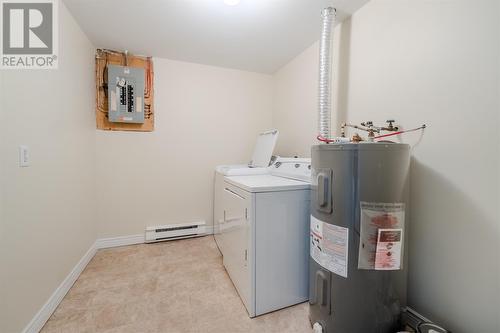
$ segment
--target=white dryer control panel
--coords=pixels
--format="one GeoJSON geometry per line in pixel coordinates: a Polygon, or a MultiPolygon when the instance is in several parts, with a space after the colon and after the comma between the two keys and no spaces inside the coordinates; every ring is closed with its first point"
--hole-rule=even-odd
{"type": "Polygon", "coordinates": [[[311,178],[311,158],[286,158],[278,157],[274,164],[269,167],[269,172],[271,175],[303,181],[310,182],[311,178]]]}

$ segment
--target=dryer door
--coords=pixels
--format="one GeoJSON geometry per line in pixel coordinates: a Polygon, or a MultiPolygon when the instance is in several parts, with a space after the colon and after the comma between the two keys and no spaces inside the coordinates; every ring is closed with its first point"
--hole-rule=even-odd
{"type": "Polygon", "coordinates": [[[223,195],[224,216],[224,220],[220,227],[220,234],[219,238],[222,239],[222,243],[224,251],[223,256],[223,263],[231,278],[238,292],[250,315],[255,316],[250,295],[251,289],[249,247],[250,226],[249,217],[249,213],[251,205],[252,195],[248,192],[242,190],[229,184],[225,183],[223,195]]]}

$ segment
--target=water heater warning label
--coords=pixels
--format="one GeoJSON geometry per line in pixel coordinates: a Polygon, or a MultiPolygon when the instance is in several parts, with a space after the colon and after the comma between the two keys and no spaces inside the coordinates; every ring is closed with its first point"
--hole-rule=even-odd
{"type": "Polygon", "coordinates": [[[347,277],[348,255],[348,238],[349,230],[350,229],[323,222],[311,216],[310,229],[310,255],[316,262],[324,268],[334,273],[343,277],[347,277]]]}
{"type": "Polygon", "coordinates": [[[375,270],[397,270],[401,268],[401,246],[403,231],[402,229],[379,229],[378,232],[376,252],[375,259],[375,270]]]}
{"type": "Polygon", "coordinates": [[[360,202],[360,240],[358,264],[358,269],[379,270],[397,270],[401,269],[404,235],[405,207],[404,203],[376,203],[360,202]]]}

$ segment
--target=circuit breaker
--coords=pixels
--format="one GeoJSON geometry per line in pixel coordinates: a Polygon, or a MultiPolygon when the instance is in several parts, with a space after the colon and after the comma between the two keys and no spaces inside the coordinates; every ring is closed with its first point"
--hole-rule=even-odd
{"type": "Polygon", "coordinates": [[[144,123],[144,102],[145,70],[141,68],[137,68],[114,65],[108,65],[108,116],[110,122],[133,123],[144,123]]]}

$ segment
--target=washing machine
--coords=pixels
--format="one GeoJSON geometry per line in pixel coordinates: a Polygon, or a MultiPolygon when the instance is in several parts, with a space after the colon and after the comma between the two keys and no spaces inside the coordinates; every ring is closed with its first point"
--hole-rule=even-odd
{"type": "Polygon", "coordinates": [[[221,179],[216,210],[223,212],[219,223],[218,244],[223,256],[223,263],[250,317],[256,316],[309,300],[308,299],[308,272],[310,197],[310,178],[311,170],[310,159],[290,158],[278,158],[273,165],[267,168],[267,173],[256,175],[223,176],[221,179]]]}
{"type": "Polygon", "coordinates": [[[216,167],[216,173],[226,176],[262,174],[267,172],[267,167],[272,163],[272,155],[280,132],[274,128],[273,130],[265,131],[258,135],[251,160],[246,164],[242,164],[220,165],[216,167]]]}

